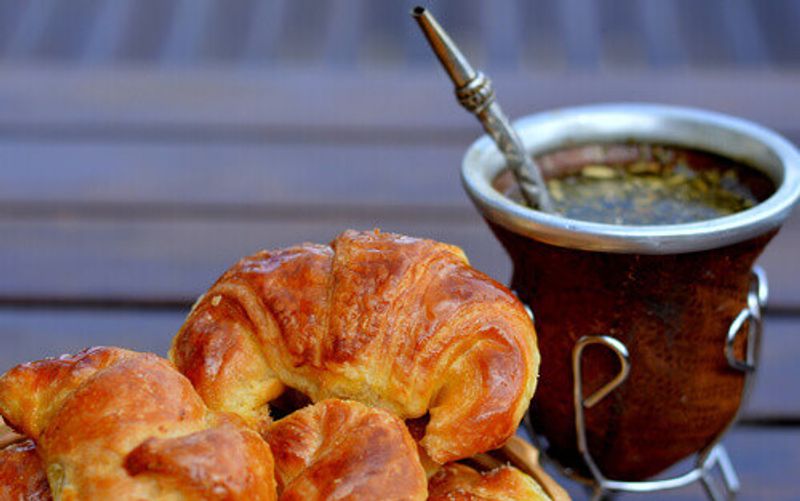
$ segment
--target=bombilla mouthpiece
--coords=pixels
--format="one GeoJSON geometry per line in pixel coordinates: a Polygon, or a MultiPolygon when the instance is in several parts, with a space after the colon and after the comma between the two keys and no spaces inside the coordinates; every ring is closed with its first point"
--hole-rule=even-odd
{"type": "Polygon", "coordinates": [[[434,53],[457,88],[465,86],[477,76],[477,72],[473,68],[449,36],[429,11],[423,7],[417,6],[412,11],[412,15],[420,26],[434,53]]]}

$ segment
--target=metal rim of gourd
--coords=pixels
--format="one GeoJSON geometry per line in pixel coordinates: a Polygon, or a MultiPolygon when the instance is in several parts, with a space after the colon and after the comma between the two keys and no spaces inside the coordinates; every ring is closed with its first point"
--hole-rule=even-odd
{"type": "Polygon", "coordinates": [[[491,183],[505,167],[505,161],[490,138],[484,134],[468,148],[462,163],[462,181],[470,197],[487,219],[509,230],[552,245],[585,250],[622,253],[657,254],[675,254],[713,249],[754,238],[780,226],[800,196],[800,154],[790,142],[775,132],[752,122],[720,113],[684,107],[634,103],[617,103],[557,109],[524,117],[514,123],[528,153],[536,155],[582,144],[624,142],[656,143],[699,150],[717,154],[759,169],[773,180],[777,189],[768,199],[749,209],[727,216],[691,223],[643,226],[605,224],[577,220],[540,212],[512,201],[494,188],[491,183]]]}

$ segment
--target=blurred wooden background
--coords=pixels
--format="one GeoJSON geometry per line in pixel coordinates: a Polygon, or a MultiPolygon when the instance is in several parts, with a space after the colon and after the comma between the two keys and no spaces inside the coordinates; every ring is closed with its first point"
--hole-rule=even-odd
{"type": "MultiPolygon", "coordinates": [[[[249,252],[305,241],[326,242],[344,228],[379,228],[439,239],[463,246],[475,266],[505,282],[510,272],[508,261],[464,195],[458,176],[462,152],[479,133],[479,126],[456,105],[450,87],[407,14],[414,3],[358,0],[1,0],[0,11],[0,371],[25,360],[74,351],[91,344],[116,344],[163,353],[191,303],[228,265],[249,252]]],[[[491,74],[506,111],[514,117],[548,108],[603,101],[650,101],[703,107],[738,115],[777,129],[795,142],[800,142],[800,4],[791,0],[631,0],[433,1],[426,2],[472,59],[491,74]]],[[[741,499],[792,499],[800,496],[791,474],[800,467],[800,256],[800,214],[795,214],[762,259],[772,286],[760,380],[741,423],[726,441],[745,485],[741,499]]],[[[671,493],[675,499],[699,498],[698,486],[671,493]]]]}

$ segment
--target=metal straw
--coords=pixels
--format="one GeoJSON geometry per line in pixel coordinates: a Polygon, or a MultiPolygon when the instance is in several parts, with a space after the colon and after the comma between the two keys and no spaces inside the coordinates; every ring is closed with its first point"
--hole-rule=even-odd
{"type": "Polygon", "coordinates": [[[496,101],[491,81],[482,73],[474,70],[456,45],[426,8],[418,6],[413,9],[412,16],[416,19],[435,54],[455,85],[455,93],[460,104],[479,119],[484,129],[493,139],[504,156],[520,187],[522,195],[530,206],[549,213],[555,212],[540,170],[526,152],[518,135],[496,101]]]}

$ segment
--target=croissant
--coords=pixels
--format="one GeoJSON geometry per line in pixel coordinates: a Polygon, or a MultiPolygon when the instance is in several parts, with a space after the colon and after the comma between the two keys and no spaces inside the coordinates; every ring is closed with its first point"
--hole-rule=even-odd
{"type": "Polygon", "coordinates": [[[35,443],[29,439],[20,442],[11,444],[0,450],[0,500],[48,501],[52,499],[43,464],[37,453],[35,443]]]}
{"type": "Polygon", "coordinates": [[[418,455],[417,446],[401,420],[385,411],[351,401],[329,399],[295,412],[273,424],[264,435],[275,456],[275,471],[281,501],[305,501],[339,499],[424,500],[427,496],[427,480],[418,455]]]}
{"type": "Polygon", "coordinates": [[[19,365],[0,377],[0,414],[13,428],[36,442],[53,496],[57,499],[179,499],[272,500],[276,497],[272,455],[266,443],[236,416],[209,411],[190,384],[169,362],[154,355],[102,347],[90,349],[76,355],[19,365]]]}
{"type": "Polygon", "coordinates": [[[468,466],[456,463],[444,465],[429,481],[429,501],[549,501],[550,499],[539,484],[529,476],[510,466],[503,466],[487,472],[480,472],[468,466]]]}
{"type": "Polygon", "coordinates": [[[195,305],[173,342],[169,356],[212,409],[236,412],[263,431],[267,426],[268,403],[281,394],[288,385],[317,402],[326,398],[352,399],[389,410],[404,419],[430,416],[420,443],[433,460],[440,464],[500,446],[515,430],[535,389],[539,359],[534,329],[522,305],[508,289],[471,267],[459,247],[389,233],[344,231],[329,246],[306,244],[275,251],[263,251],[245,258],[228,270],[195,305]]]}

